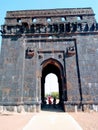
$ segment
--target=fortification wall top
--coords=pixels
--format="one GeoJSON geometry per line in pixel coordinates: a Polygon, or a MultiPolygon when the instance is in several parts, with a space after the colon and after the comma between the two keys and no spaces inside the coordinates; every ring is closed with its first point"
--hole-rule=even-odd
{"type": "Polygon", "coordinates": [[[54,32],[54,34],[65,33],[65,32],[70,33],[74,33],[76,32],[81,33],[79,32],[97,31],[98,29],[98,25],[94,16],[95,16],[94,12],[93,12],[92,8],[65,8],[61,9],[52,9],[34,10],[25,10],[11,11],[7,11],[5,19],[5,22],[3,26],[2,24],[2,33],[3,35],[12,34],[20,34],[24,33],[32,35],[35,34],[41,35],[42,34],[47,34],[52,35],[54,32]]]}
{"type": "Polygon", "coordinates": [[[10,18],[21,17],[35,17],[48,16],[46,17],[51,16],[67,16],[72,15],[70,16],[77,15],[94,15],[94,13],[92,9],[93,8],[65,8],[61,9],[50,9],[36,10],[26,10],[12,11],[7,11],[7,13],[6,18],[10,18]]]}

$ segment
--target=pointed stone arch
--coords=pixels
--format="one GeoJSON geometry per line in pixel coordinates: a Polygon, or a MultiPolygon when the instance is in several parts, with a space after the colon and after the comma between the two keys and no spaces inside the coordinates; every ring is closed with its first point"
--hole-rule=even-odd
{"type": "Polygon", "coordinates": [[[65,97],[64,94],[65,87],[64,89],[65,85],[65,80],[64,73],[64,69],[61,63],[55,59],[51,58],[50,58],[46,60],[45,60],[41,63],[42,67],[42,71],[41,86],[41,97],[42,103],[44,103],[45,95],[45,78],[49,73],[53,73],[57,76],[58,80],[58,84],[59,88],[58,91],[59,89],[59,102],[62,106],[63,105],[63,101],[65,100],[67,100],[67,92],[66,90],[66,95],[65,97]],[[66,96],[66,99],[65,98],[66,96]]]}

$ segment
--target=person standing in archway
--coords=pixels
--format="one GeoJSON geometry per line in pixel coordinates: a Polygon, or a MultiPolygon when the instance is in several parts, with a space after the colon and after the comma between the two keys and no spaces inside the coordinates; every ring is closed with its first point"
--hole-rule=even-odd
{"type": "Polygon", "coordinates": [[[56,98],[54,96],[53,103],[54,108],[56,108],[56,98]]]}
{"type": "Polygon", "coordinates": [[[48,98],[48,104],[51,105],[52,104],[51,97],[50,95],[48,98]]]}

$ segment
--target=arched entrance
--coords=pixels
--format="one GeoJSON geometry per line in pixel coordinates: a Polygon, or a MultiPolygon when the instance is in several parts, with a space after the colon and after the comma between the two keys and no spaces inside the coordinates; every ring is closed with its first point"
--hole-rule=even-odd
{"type": "Polygon", "coordinates": [[[64,72],[63,65],[62,67],[61,63],[54,59],[50,58],[51,59],[46,60],[41,64],[42,66],[42,71],[41,86],[41,100],[44,107],[45,92],[45,78],[48,74],[53,73],[57,76],[58,80],[58,85],[59,89],[58,87],[59,93],[59,105],[62,106],[63,105],[63,101],[66,100],[67,100],[67,91],[65,95],[65,93],[64,89],[65,91],[65,83],[64,72]]]}

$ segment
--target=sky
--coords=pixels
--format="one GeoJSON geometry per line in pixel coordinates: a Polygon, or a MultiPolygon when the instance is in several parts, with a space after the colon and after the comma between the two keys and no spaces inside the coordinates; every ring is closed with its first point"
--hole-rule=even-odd
{"type": "Polygon", "coordinates": [[[52,92],[58,92],[59,88],[58,89],[59,85],[58,84],[58,80],[56,75],[52,73],[51,73],[47,75],[45,79],[45,94],[47,94],[51,95],[52,92]]]}
{"type": "MultiPolygon", "coordinates": [[[[47,9],[62,8],[77,8],[92,7],[94,11],[96,20],[98,21],[98,0],[0,0],[0,28],[4,23],[4,19],[6,15],[6,11],[22,10],[26,10],[41,9],[47,9]]],[[[51,79],[46,81],[48,82],[45,84],[49,84],[49,82],[55,83],[54,84],[49,86],[57,86],[57,85],[57,81],[55,76],[54,75],[50,75],[49,77],[48,75],[48,79],[51,79]]],[[[49,92],[52,88],[47,87],[47,92],[49,88],[49,92]]],[[[1,35],[0,37],[0,49],[1,47],[1,35]]],[[[57,91],[57,87],[56,88],[55,90],[57,91]]]]}

